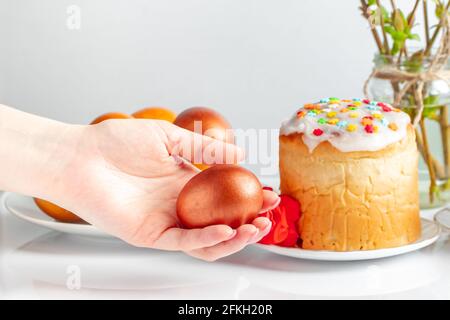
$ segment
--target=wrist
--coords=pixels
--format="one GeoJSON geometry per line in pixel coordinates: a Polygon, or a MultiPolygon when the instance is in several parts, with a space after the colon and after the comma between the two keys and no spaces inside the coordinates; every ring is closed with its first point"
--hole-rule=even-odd
{"type": "Polygon", "coordinates": [[[76,145],[83,126],[67,124],[32,115],[0,105],[0,190],[12,191],[40,198],[51,199],[58,197],[64,180],[64,169],[76,149],[76,145]]]}

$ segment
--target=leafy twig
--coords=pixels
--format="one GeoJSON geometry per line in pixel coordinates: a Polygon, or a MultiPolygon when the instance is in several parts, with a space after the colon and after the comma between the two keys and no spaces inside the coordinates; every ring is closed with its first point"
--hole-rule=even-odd
{"type": "Polygon", "coordinates": [[[418,6],[420,2],[420,0],[416,0],[415,4],[414,5],[413,9],[409,15],[408,16],[408,24],[410,28],[413,26],[415,16],[418,6]]]}
{"type": "Polygon", "coordinates": [[[392,9],[395,10],[397,9],[396,5],[394,0],[389,1],[391,2],[392,9]]]}
{"type": "Polygon", "coordinates": [[[428,169],[430,177],[429,196],[430,202],[433,203],[434,201],[434,193],[436,189],[436,177],[433,164],[432,163],[432,159],[429,146],[427,134],[425,124],[425,119],[421,117],[419,124],[422,134],[422,139],[424,147],[425,155],[425,159],[428,169]]]}
{"type": "Polygon", "coordinates": [[[427,4],[427,0],[423,0],[423,9],[424,19],[425,37],[426,42],[427,44],[430,40],[429,29],[428,12],[427,4]]]}
{"type": "Polygon", "coordinates": [[[383,46],[381,40],[375,27],[371,22],[370,17],[370,15],[368,11],[368,6],[365,0],[360,0],[361,4],[361,6],[360,8],[362,12],[362,15],[369,21],[369,25],[373,36],[379,51],[382,55],[384,53],[383,50],[383,46]]]}
{"type": "MultiPolygon", "coordinates": [[[[437,177],[440,179],[445,179],[446,176],[445,169],[438,159],[437,160],[430,152],[431,161],[435,172],[437,177]]],[[[416,128],[416,139],[418,147],[420,153],[424,160],[426,157],[426,152],[423,144],[422,137],[419,131],[416,128]]]]}
{"type": "Polygon", "coordinates": [[[384,49],[386,53],[389,53],[390,49],[389,50],[389,45],[386,32],[384,26],[385,22],[384,21],[384,16],[382,11],[382,7],[380,3],[380,0],[376,0],[377,5],[380,16],[380,21],[383,38],[384,49]]]}
{"type": "Polygon", "coordinates": [[[449,134],[448,130],[449,126],[448,121],[448,107],[444,105],[441,109],[439,122],[440,128],[441,138],[443,149],[443,153],[444,165],[446,170],[446,174],[448,173],[448,169],[450,164],[450,155],[449,134]]]}
{"type": "Polygon", "coordinates": [[[440,21],[435,30],[430,40],[428,41],[427,42],[426,48],[424,52],[425,55],[429,55],[433,46],[442,27],[442,23],[444,20],[444,14],[448,14],[448,11],[450,7],[450,1],[448,1],[444,11],[442,15],[442,17],[440,17],[440,21]]]}
{"type": "MultiPolygon", "coordinates": [[[[417,9],[420,2],[420,0],[416,0],[413,9],[408,16],[407,21],[408,27],[410,30],[413,26],[417,9]]],[[[402,56],[402,54],[404,54],[407,60],[408,56],[407,48],[404,44],[399,54],[398,61],[397,59],[398,64],[400,64],[402,56]]]]}

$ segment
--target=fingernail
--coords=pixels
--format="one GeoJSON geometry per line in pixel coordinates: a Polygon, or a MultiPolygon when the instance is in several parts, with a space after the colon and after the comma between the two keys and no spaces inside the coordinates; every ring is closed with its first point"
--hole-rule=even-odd
{"type": "Polygon", "coordinates": [[[281,198],[279,197],[277,197],[273,204],[273,207],[277,207],[280,203],[281,202],[281,198]]]}
{"type": "Polygon", "coordinates": [[[265,224],[266,224],[263,229],[262,232],[266,232],[267,230],[271,228],[272,224],[270,221],[266,221],[265,224]]]}
{"type": "Polygon", "coordinates": [[[280,202],[281,202],[281,198],[278,196],[274,199],[273,203],[266,208],[260,211],[259,214],[261,214],[274,209],[279,206],[280,202]]]}
{"type": "Polygon", "coordinates": [[[254,234],[248,241],[248,243],[255,243],[258,239],[260,235],[259,232],[258,228],[255,227],[254,234]]]}
{"type": "Polygon", "coordinates": [[[237,231],[234,229],[233,228],[229,234],[228,238],[230,239],[234,237],[236,235],[237,231]]]}

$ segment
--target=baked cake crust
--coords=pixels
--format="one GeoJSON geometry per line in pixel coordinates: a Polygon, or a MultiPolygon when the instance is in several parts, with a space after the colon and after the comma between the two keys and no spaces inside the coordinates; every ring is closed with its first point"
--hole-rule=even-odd
{"type": "Polygon", "coordinates": [[[303,249],[346,251],[378,249],[399,246],[411,243],[420,238],[421,230],[419,211],[418,178],[418,155],[415,139],[415,131],[409,123],[406,129],[406,136],[398,142],[393,143],[378,151],[365,151],[343,152],[337,149],[327,141],[320,142],[311,152],[302,139],[303,133],[295,133],[279,136],[280,145],[279,154],[280,164],[281,193],[295,198],[301,203],[302,215],[298,225],[303,249]]]}

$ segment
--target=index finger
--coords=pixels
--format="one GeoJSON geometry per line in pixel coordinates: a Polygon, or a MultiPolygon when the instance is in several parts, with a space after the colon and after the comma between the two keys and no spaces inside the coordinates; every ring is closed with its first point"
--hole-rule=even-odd
{"type": "Polygon", "coordinates": [[[179,155],[195,164],[235,164],[245,159],[244,151],[236,145],[217,140],[173,125],[164,121],[165,122],[159,124],[167,136],[167,146],[169,153],[179,155]]]}

